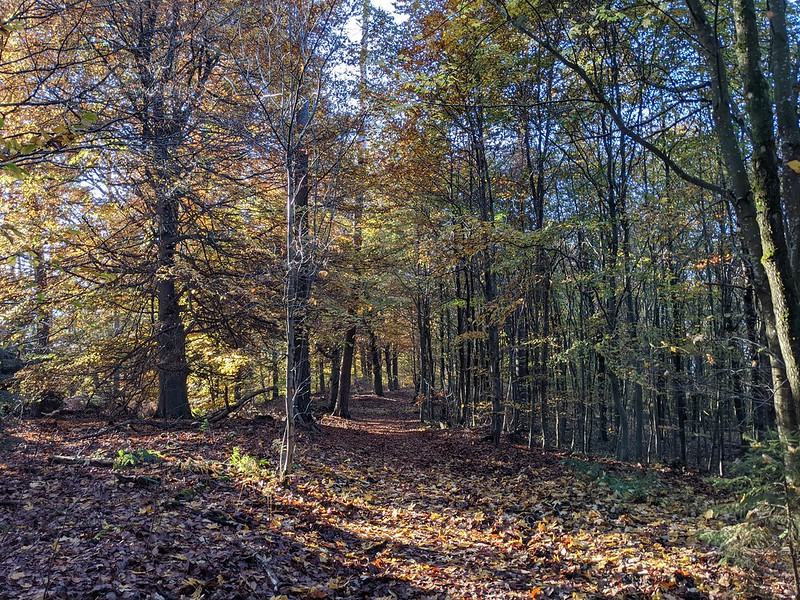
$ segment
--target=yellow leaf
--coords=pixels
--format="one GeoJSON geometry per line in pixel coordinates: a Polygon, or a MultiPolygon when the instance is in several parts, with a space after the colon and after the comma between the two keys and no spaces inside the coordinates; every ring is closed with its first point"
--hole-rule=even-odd
{"type": "Polygon", "coordinates": [[[346,583],[335,577],[330,579],[327,585],[328,588],[334,591],[336,591],[345,587],[346,583]]]}
{"type": "Polygon", "coordinates": [[[703,514],[703,518],[707,520],[709,520],[713,518],[714,517],[714,513],[713,509],[709,509],[704,513],[703,514]]]}
{"type": "Polygon", "coordinates": [[[17,581],[27,576],[26,573],[22,572],[14,572],[9,575],[9,579],[13,581],[17,581]]]}
{"type": "Polygon", "coordinates": [[[787,163],[787,166],[797,173],[800,173],[800,160],[792,160],[787,163]]]}

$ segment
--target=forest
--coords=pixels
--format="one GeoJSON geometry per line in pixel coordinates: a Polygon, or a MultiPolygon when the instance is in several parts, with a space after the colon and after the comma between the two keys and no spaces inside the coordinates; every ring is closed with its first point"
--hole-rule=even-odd
{"type": "Polygon", "coordinates": [[[0,598],[788,598],[800,595],[800,448],[800,13],[788,0],[396,0],[0,0],[0,598]]]}

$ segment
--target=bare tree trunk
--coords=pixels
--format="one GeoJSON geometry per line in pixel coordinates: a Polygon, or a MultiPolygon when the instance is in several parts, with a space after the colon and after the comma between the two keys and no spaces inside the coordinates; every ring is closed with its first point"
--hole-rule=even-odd
{"type": "MultiPolygon", "coordinates": [[[[159,399],[157,417],[172,419],[192,418],[188,402],[187,379],[189,371],[186,359],[186,338],[175,280],[172,275],[165,275],[156,281],[156,294],[158,302],[158,318],[156,335],[158,360],[157,365],[159,380],[159,399]]],[[[173,193],[162,190],[158,205],[158,216],[160,233],[158,243],[158,272],[169,274],[173,272],[175,263],[176,243],[178,232],[178,199],[173,193]]]]}
{"type": "Polygon", "coordinates": [[[327,384],[325,376],[325,368],[324,357],[320,355],[317,361],[318,377],[318,393],[324,397],[326,396],[327,392],[327,384]]]}
{"type": "Polygon", "coordinates": [[[383,350],[384,357],[387,376],[387,386],[389,391],[396,391],[397,389],[395,386],[394,382],[392,366],[392,358],[391,345],[386,345],[383,350]]]}
{"type": "Polygon", "coordinates": [[[398,351],[395,347],[392,353],[392,378],[394,390],[400,390],[399,379],[399,356],[398,351]]]}
{"type": "Polygon", "coordinates": [[[326,411],[332,412],[335,408],[339,392],[342,357],[342,348],[338,344],[334,346],[331,358],[331,371],[329,383],[329,391],[327,399],[327,404],[326,411]]]}
{"type": "Polygon", "coordinates": [[[343,418],[350,418],[349,403],[351,388],[353,360],[356,338],[356,326],[354,325],[347,330],[343,347],[339,383],[338,395],[333,412],[334,415],[343,418]]]}
{"type": "Polygon", "coordinates": [[[800,172],[800,125],[797,106],[796,67],[792,62],[792,55],[786,21],[787,5],[786,0],[768,0],[767,5],[770,28],[770,60],[773,82],[778,130],[781,141],[782,178],[784,202],[787,224],[787,240],[790,252],[789,259],[794,273],[800,273],[800,172]]]}
{"type": "Polygon", "coordinates": [[[381,360],[380,350],[377,344],[376,336],[374,332],[370,331],[370,349],[372,358],[373,380],[373,387],[375,395],[382,397],[385,395],[383,390],[381,360]]]}

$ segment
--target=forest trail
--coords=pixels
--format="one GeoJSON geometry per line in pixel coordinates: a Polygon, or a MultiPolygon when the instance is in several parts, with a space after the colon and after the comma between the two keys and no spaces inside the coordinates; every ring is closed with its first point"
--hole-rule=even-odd
{"type": "Polygon", "coordinates": [[[625,598],[789,598],[789,575],[771,560],[746,569],[718,565],[720,554],[699,539],[701,532],[724,526],[713,512],[715,500],[699,478],[671,472],[647,471],[611,462],[589,462],[504,444],[499,450],[482,440],[482,432],[432,428],[420,423],[408,392],[385,397],[355,396],[351,403],[352,420],[323,417],[319,432],[300,434],[296,475],[288,489],[276,486],[272,469],[280,424],[267,420],[233,420],[219,427],[166,431],[149,426],[103,430],[103,423],[46,419],[7,424],[0,446],[0,598],[225,598],[289,599],[358,598],[404,599],[625,598]],[[53,463],[52,455],[95,457],[94,462],[53,463]],[[114,470],[96,457],[118,458],[114,470]]]}

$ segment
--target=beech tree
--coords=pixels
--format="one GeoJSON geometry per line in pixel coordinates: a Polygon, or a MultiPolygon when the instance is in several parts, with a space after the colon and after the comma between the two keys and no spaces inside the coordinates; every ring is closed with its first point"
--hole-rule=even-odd
{"type": "MultiPolygon", "coordinates": [[[[722,59],[718,32],[714,31],[700,2],[687,2],[712,82],[714,122],[720,149],[732,188],[733,202],[746,246],[753,258],[754,285],[765,323],[769,347],[778,424],[786,449],[787,471],[792,481],[797,481],[800,471],[795,449],[800,401],[800,303],[789,248],[798,246],[798,239],[790,240],[786,237],[783,192],[787,194],[785,206],[791,223],[796,220],[795,174],[786,173],[782,189],[775,136],[775,106],[781,126],[780,133],[786,136],[784,170],[791,171],[792,149],[798,125],[796,95],[781,81],[774,90],[782,95],[776,105],[771,99],[768,84],[761,67],[760,39],[753,2],[735,2],[732,7],[736,22],[736,54],[742,79],[752,147],[752,176],[748,175],[737,134],[727,66],[722,59]]],[[[785,58],[785,4],[778,3],[774,14],[778,29],[771,28],[774,57],[777,78],[787,77],[788,72],[783,65],[785,58]]]]}

